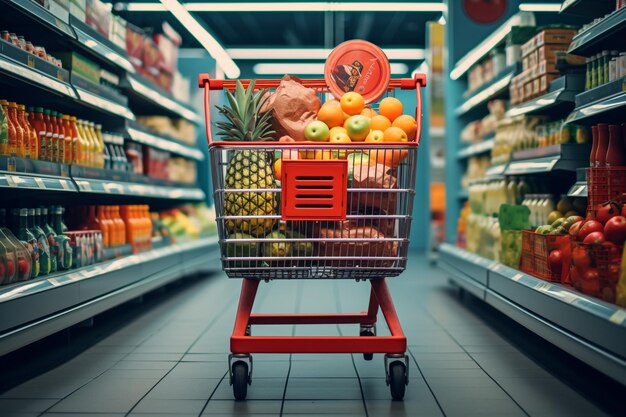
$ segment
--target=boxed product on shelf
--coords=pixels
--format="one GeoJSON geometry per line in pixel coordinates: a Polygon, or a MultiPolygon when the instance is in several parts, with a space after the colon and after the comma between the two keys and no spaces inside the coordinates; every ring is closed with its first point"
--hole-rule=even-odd
{"type": "Polygon", "coordinates": [[[73,52],[64,52],[58,53],[59,58],[62,61],[63,67],[71,71],[71,72],[97,84],[100,84],[100,66],[94,62],[77,53],[72,51],[73,52]]]}
{"type": "Polygon", "coordinates": [[[178,157],[170,158],[167,162],[167,171],[169,180],[189,184],[193,184],[197,182],[197,165],[194,161],[178,157]]]}
{"type": "Polygon", "coordinates": [[[46,52],[45,48],[39,45],[35,45],[28,39],[18,34],[6,30],[2,30],[1,35],[2,44],[0,44],[3,55],[8,57],[30,67],[35,68],[62,81],[68,81],[67,71],[59,71],[63,66],[61,60],[46,52]]]}
{"type": "Polygon", "coordinates": [[[184,103],[189,103],[191,100],[190,94],[191,90],[191,83],[190,79],[183,76],[179,71],[175,71],[172,77],[172,88],[171,88],[173,96],[178,100],[184,103]]]}
{"type": "Polygon", "coordinates": [[[178,55],[178,50],[182,42],[182,37],[166,22],[162,22],[160,33],[154,34],[154,40],[160,53],[161,59],[159,63],[159,68],[171,75],[173,75],[177,69],[178,55]]]}
{"type": "Polygon", "coordinates": [[[86,0],[86,14],[85,23],[103,35],[108,38],[110,33],[112,16],[110,6],[98,0],[86,0]]]}
{"type": "Polygon", "coordinates": [[[503,119],[506,109],[506,101],[502,100],[491,100],[488,104],[489,114],[480,120],[469,122],[461,132],[461,142],[476,143],[481,141],[496,132],[497,121],[503,119]]]}
{"type": "Polygon", "coordinates": [[[109,38],[114,44],[122,49],[126,49],[126,32],[127,21],[119,16],[114,15],[112,18],[111,30],[109,38]]]}
{"type": "Polygon", "coordinates": [[[40,5],[49,11],[55,16],[67,24],[69,22],[70,0],[36,0],[40,5]]]}
{"type": "Polygon", "coordinates": [[[70,5],[69,10],[70,14],[78,19],[83,22],[85,22],[86,18],[87,0],[70,0],[70,5]]]}
{"type": "Polygon", "coordinates": [[[143,30],[138,27],[131,24],[127,22],[126,29],[126,50],[128,54],[129,59],[135,68],[141,67],[143,61],[144,51],[144,43],[146,36],[143,30]]]}
{"type": "Polygon", "coordinates": [[[138,116],[137,121],[142,125],[148,128],[158,134],[172,137],[190,145],[195,145],[197,136],[196,126],[192,123],[184,119],[175,119],[165,116],[138,116]]]}

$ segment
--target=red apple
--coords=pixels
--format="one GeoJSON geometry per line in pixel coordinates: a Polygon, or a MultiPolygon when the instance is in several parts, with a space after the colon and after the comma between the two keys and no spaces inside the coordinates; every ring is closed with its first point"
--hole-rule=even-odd
{"type": "Polygon", "coordinates": [[[587,248],[581,245],[577,245],[579,246],[575,246],[572,252],[572,258],[574,266],[581,272],[585,272],[589,268],[591,264],[591,260],[587,252],[587,248]]]}
{"type": "Polygon", "coordinates": [[[583,241],[584,244],[601,244],[605,241],[605,237],[603,233],[601,232],[592,232],[585,237],[583,241]]]}
{"type": "Polygon", "coordinates": [[[581,284],[581,289],[583,293],[595,296],[599,296],[600,290],[600,285],[599,274],[598,270],[594,268],[591,268],[585,272],[581,284]]]}
{"type": "Polygon", "coordinates": [[[599,221],[593,220],[588,220],[583,224],[578,233],[578,239],[582,241],[591,233],[596,232],[603,232],[603,225],[599,221]]]}
{"type": "Polygon", "coordinates": [[[622,208],[617,202],[611,201],[607,202],[602,204],[597,207],[596,220],[603,224],[606,224],[608,220],[615,216],[621,215],[622,208]]]}
{"type": "Polygon", "coordinates": [[[9,277],[13,277],[15,274],[15,263],[13,260],[9,259],[7,259],[7,267],[8,275],[9,277]]]}
{"type": "Polygon", "coordinates": [[[578,234],[581,228],[585,221],[581,220],[576,222],[570,226],[568,233],[573,240],[576,241],[578,240],[578,234]]]}
{"type": "Polygon", "coordinates": [[[605,229],[605,235],[607,240],[616,244],[619,245],[623,244],[626,240],[626,217],[622,216],[616,216],[611,218],[606,222],[605,229]]]}
{"type": "Polygon", "coordinates": [[[556,250],[551,251],[549,255],[548,260],[549,267],[551,272],[555,274],[561,274],[563,259],[563,258],[561,250],[556,249],[556,250]]]}

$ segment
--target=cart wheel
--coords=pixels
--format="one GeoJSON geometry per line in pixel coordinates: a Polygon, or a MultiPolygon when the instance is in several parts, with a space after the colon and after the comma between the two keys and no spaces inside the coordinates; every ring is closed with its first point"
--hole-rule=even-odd
{"type": "Polygon", "coordinates": [[[246,399],[247,393],[247,388],[249,380],[248,368],[248,364],[243,361],[235,361],[232,366],[232,378],[233,392],[234,396],[237,401],[242,401],[246,399]]]}
{"type": "Polygon", "coordinates": [[[393,361],[389,366],[389,382],[391,394],[393,400],[399,401],[403,400],[405,393],[407,375],[406,374],[406,366],[402,362],[398,361],[393,361]]]}
{"type": "MultiPolygon", "coordinates": [[[[367,330],[366,331],[362,331],[360,332],[360,336],[365,337],[370,337],[375,336],[375,333],[371,331],[367,330]]],[[[371,361],[373,358],[373,353],[363,353],[363,356],[364,360],[369,361],[371,361]]]]}
{"type": "Polygon", "coordinates": [[[246,329],[244,334],[246,335],[244,336],[251,336],[251,326],[249,325],[247,325],[246,329]]]}

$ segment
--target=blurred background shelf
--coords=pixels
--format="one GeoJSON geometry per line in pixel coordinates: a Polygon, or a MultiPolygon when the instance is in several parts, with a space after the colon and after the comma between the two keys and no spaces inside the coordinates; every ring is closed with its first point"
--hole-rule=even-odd
{"type": "Polygon", "coordinates": [[[623,48],[626,35],[626,9],[622,8],[612,12],[606,17],[596,24],[579,33],[573,38],[568,51],[569,53],[587,56],[600,50],[610,50],[623,48]]]}
{"type": "Polygon", "coordinates": [[[495,138],[491,137],[492,138],[486,139],[481,142],[467,146],[461,150],[457,154],[457,159],[466,159],[470,157],[483,154],[488,153],[493,149],[495,138]]]}

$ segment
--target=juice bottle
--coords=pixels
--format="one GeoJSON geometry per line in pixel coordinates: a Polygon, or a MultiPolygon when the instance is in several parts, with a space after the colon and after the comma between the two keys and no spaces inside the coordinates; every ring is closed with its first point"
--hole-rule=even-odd
{"type": "Polygon", "coordinates": [[[51,272],[54,272],[58,270],[58,243],[55,239],[56,235],[53,228],[49,224],[48,207],[41,207],[40,210],[39,225],[43,230],[45,232],[50,252],[51,272]]]}
{"type": "Polygon", "coordinates": [[[609,137],[608,124],[604,123],[598,123],[598,142],[595,159],[596,159],[596,167],[606,167],[606,157],[609,141],[609,137]]]}
{"type": "Polygon", "coordinates": [[[112,229],[110,226],[110,221],[105,217],[106,206],[98,206],[97,211],[97,216],[99,225],[102,232],[102,242],[104,247],[113,246],[115,241],[112,235],[112,229]]]}
{"type": "Polygon", "coordinates": [[[57,122],[57,112],[50,110],[50,127],[52,134],[50,145],[51,143],[50,152],[50,161],[55,162],[59,162],[59,134],[60,136],[59,128],[57,122]]]}
{"type": "Polygon", "coordinates": [[[30,208],[28,211],[29,228],[36,238],[40,252],[40,275],[48,275],[51,271],[51,256],[46,233],[44,231],[39,224],[41,215],[41,211],[39,208],[35,209],[30,208]]]}
{"type": "Polygon", "coordinates": [[[109,151],[109,148],[108,141],[104,141],[105,135],[102,135],[103,141],[103,159],[104,169],[108,170],[112,169],[111,155],[109,151]]]}
{"type": "Polygon", "coordinates": [[[65,132],[64,127],[62,122],[63,114],[58,111],[55,121],[58,133],[58,139],[57,158],[57,162],[62,163],[64,162],[65,148],[65,132]]]}
{"type": "Polygon", "coordinates": [[[81,141],[82,165],[85,166],[91,166],[92,155],[91,152],[91,145],[88,134],[85,128],[85,121],[81,120],[77,120],[77,126],[79,133],[81,141]]]}
{"type": "Polygon", "coordinates": [[[71,115],[70,120],[70,125],[72,136],[72,148],[71,155],[72,161],[70,163],[80,165],[79,160],[80,162],[80,157],[79,153],[80,149],[80,142],[78,134],[78,130],[76,124],[77,117],[71,115]]]}
{"type": "Polygon", "coordinates": [[[93,154],[93,158],[92,163],[94,167],[101,168],[101,151],[99,142],[95,132],[95,124],[92,122],[87,122],[87,130],[89,131],[90,139],[92,143],[93,154]]]}
{"type": "Polygon", "coordinates": [[[50,118],[51,112],[49,109],[44,109],[43,116],[46,128],[45,153],[45,160],[49,161],[53,161],[52,156],[53,156],[54,142],[54,130],[51,117],[50,118]]]}
{"type": "Polygon", "coordinates": [[[16,148],[15,155],[19,157],[25,157],[26,153],[24,141],[25,141],[25,133],[21,125],[18,120],[17,113],[17,104],[14,102],[9,102],[9,116],[12,123],[15,128],[16,132],[16,136],[15,145],[16,148]]]}
{"type": "Polygon", "coordinates": [[[14,126],[9,116],[9,102],[6,100],[0,100],[0,105],[2,108],[3,119],[6,121],[7,127],[7,140],[0,143],[0,154],[5,155],[15,155],[16,149],[16,131],[14,126]]]}
{"type": "Polygon", "coordinates": [[[5,227],[6,223],[6,209],[0,209],[0,240],[3,244],[6,250],[6,261],[7,271],[6,275],[10,281],[5,283],[28,280],[31,274],[32,261],[29,253],[26,248],[9,228],[5,227]]]}
{"type": "Polygon", "coordinates": [[[609,140],[606,154],[605,159],[607,167],[623,167],[626,163],[626,157],[622,139],[621,134],[621,129],[620,125],[615,125],[611,124],[613,125],[609,125],[609,140]]]}
{"type": "Polygon", "coordinates": [[[134,254],[136,251],[136,228],[135,224],[134,219],[131,218],[130,210],[130,206],[126,205],[120,207],[116,206],[115,214],[120,218],[124,224],[125,239],[125,243],[132,245],[134,254]]]}
{"type": "Polygon", "coordinates": [[[82,126],[82,120],[76,120],[77,136],[77,153],[78,164],[82,166],[87,166],[88,156],[88,148],[84,132],[82,126]]]}
{"type": "Polygon", "coordinates": [[[23,209],[18,209],[13,213],[18,216],[17,233],[17,237],[27,249],[31,257],[31,265],[32,263],[30,278],[36,278],[40,272],[40,266],[38,241],[34,234],[28,229],[28,209],[22,208],[23,209]]]}
{"type": "Polygon", "coordinates": [[[69,237],[63,234],[67,229],[63,222],[62,218],[64,209],[60,206],[55,206],[50,209],[53,215],[53,221],[52,228],[56,234],[55,239],[58,243],[58,248],[59,248],[57,265],[59,270],[66,270],[71,268],[73,263],[73,252],[70,243],[69,237]]]}
{"type": "Polygon", "coordinates": [[[100,163],[99,167],[103,169],[105,168],[105,146],[102,134],[102,125],[100,124],[96,124],[95,126],[94,124],[96,138],[98,143],[99,155],[99,163],[100,163]]]}
{"type": "Polygon", "coordinates": [[[2,208],[0,211],[0,285],[5,285],[17,281],[18,275],[18,261],[16,249],[13,243],[5,236],[4,231],[5,220],[6,214],[6,210],[2,208]]]}
{"type": "Polygon", "coordinates": [[[153,226],[152,219],[149,209],[149,205],[144,205],[144,221],[146,225],[146,250],[150,250],[151,249],[152,237],[153,226]]]}
{"type": "Polygon", "coordinates": [[[64,128],[64,133],[65,137],[64,144],[64,156],[63,160],[65,164],[71,164],[73,158],[72,154],[73,146],[73,132],[70,121],[70,115],[64,115],[62,119],[62,123],[64,128]]]}
{"type": "Polygon", "coordinates": [[[33,159],[38,159],[38,149],[39,147],[36,132],[28,122],[26,115],[26,107],[22,104],[18,104],[18,110],[17,112],[19,121],[22,126],[24,130],[24,144],[26,153],[26,157],[33,159]]]}
{"type": "Polygon", "coordinates": [[[129,243],[126,238],[126,224],[121,217],[120,212],[120,206],[111,206],[111,216],[113,221],[116,226],[117,233],[118,237],[118,244],[124,244],[129,243]]]}
{"type": "Polygon", "coordinates": [[[47,157],[46,152],[46,136],[47,134],[46,129],[46,124],[44,119],[43,108],[39,107],[34,108],[31,114],[31,124],[37,136],[38,140],[38,159],[42,160],[46,160],[47,157]]]}

